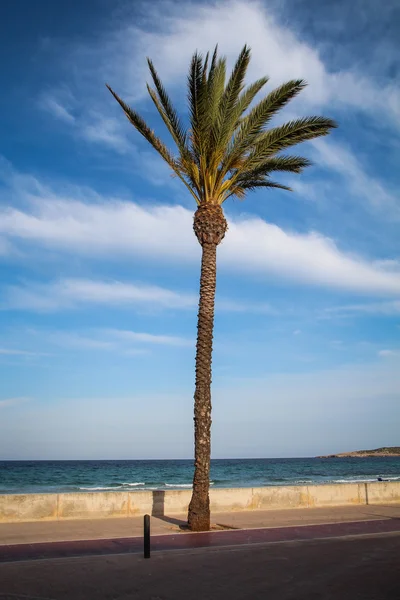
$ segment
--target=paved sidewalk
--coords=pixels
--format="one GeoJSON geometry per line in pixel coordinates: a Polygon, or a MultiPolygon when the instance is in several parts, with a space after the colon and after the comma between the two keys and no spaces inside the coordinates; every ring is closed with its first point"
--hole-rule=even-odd
{"type": "MultiPolygon", "coordinates": [[[[239,529],[249,529],[271,527],[282,527],[317,524],[388,519],[400,519],[400,505],[364,506],[274,510],[264,511],[245,511],[212,514],[212,523],[239,529]]],[[[79,540],[114,539],[135,537],[143,535],[143,517],[82,520],[36,522],[22,523],[6,523],[0,524],[0,545],[79,540]]],[[[186,514],[161,517],[151,517],[151,529],[152,535],[165,535],[180,532],[179,526],[185,523],[186,514]]]]}
{"type": "MultiPolygon", "coordinates": [[[[393,534],[400,536],[400,519],[394,518],[365,521],[346,522],[270,528],[242,529],[196,533],[164,535],[152,536],[151,541],[152,552],[203,549],[215,549],[229,547],[257,546],[280,542],[294,542],[321,539],[344,538],[362,536],[387,535],[393,534]]],[[[30,544],[0,545],[0,563],[61,558],[83,557],[88,556],[132,554],[143,554],[143,537],[130,537],[127,538],[46,542],[30,544]]]]}
{"type": "MultiPolygon", "coordinates": [[[[301,541],[264,545],[248,545],[240,547],[166,552],[155,552],[150,560],[145,560],[138,554],[115,555],[4,563],[0,565],[0,599],[5,600],[147,600],[355,600],[395,600],[400,598],[400,535],[389,534],[385,536],[346,538],[301,541]]],[[[177,536],[188,539],[192,534],[177,536]]],[[[221,532],[229,535],[237,532],[221,532]]]]}

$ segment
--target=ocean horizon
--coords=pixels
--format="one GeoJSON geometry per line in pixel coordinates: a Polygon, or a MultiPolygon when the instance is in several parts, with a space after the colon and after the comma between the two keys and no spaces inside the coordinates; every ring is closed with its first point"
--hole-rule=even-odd
{"type": "MultiPolygon", "coordinates": [[[[77,492],[176,490],[191,489],[194,465],[193,459],[83,460],[10,460],[0,460],[0,494],[58,493],[77,492]]],[[[343,483],[372,482],[381,478],[387,481],[400,481],[400,456],[387,457],[349,458],[281,458],[211,459],[211,487],[224,488],[343,483]]]]}

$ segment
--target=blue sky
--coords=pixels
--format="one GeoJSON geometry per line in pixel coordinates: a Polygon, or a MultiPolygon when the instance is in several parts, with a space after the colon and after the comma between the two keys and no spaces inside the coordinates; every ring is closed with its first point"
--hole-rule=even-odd
{"type": "Polygon", "coordinates": [[[230,229],[220,248],[214,354],[213,399],[213,457],[305,456],[382,445],[398,445],[400,378],[400,207],[399,186],[400,116],[399,57],[400,11],[397,1],[387,1],[382,9],[374,0],[327,3],[305,1],[184,3],[180,2],[132,3],[96,1],[62,3],[7,1],[0,34],[2,65],[0,184],[0,459],[81,458],[188,458],[192,456],[192,408],[196,319],[200,250],[192,230],[193,200],[129,124],[104,86],[106,81],[168,139],[146,96],[146,55],[151,57],[179,109],[185,114],[185,76],[194,49],[205,51],[217,43],[231,64],[246,41],[254,52],[248,80],[270,75],[269,89],[291,78],[305,78],[310,85],[279,117],[280,121],[299,115],[322,114],[337,119],[341,127],[328,137],[305,145],[300,150],[316,164],[301,176],[280,178],[294,187],[294,193],[264,190],[225,205],[230,229]]]}

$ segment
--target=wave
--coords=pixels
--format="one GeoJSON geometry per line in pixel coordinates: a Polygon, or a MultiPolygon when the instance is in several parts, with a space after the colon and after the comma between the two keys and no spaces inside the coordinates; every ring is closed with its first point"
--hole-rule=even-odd
{"type": "Polygon", "coordinates": [[[289,483],[288,481],[288,485],[292,484],[299,485],[305,484],[309,484],[313,483],[312,480],[295,480],[289,483]]]}
{"type": "Polygon", "coordinates": [[[172,484],[164,483],[165,487],[170,487],[175,488],[173,487],[180,488],[192,488],[192,484],[172,484]]]}
{"type": "Polygon", "coordinates": [[[97,486],[93,487],[80,487],[77,489],[84,490],[96,491],[113,490],[117,490],[121,488],[123,486],[111,486],[113,487],[106,486],[102,487],[100,486],[97,486]]]}
{"type": "MultiPolygon", "coordinates": [[[[192,483],[179,484],[165,483],[165,487],[174,488],[191,488],[193,487],[192,483]]],[[[212,480],[210,483],[210,486],[214,485],[214,483],[212,480]]]]}
{"type": "Polygon", "coordinates": [[[122,482],[122,484],[120,485],[133,487],[138,486],[143,486],[147,485],[143,482],[122,482]]]}
{"type": "MultiPolygon", "coordinates": [[[[329,480],[329,483],[369,483],[378,482],[378,478],[377,477],[373,478],[366,478],[368,477],[362,478],[363,477],[356,479],[337,479],[329,480]]],[[[392,477],[383,475],[382,478],[383,481],[393,481],[400,480],[400,476],[394,476],[392,477]]]]}
{"type": "Polygon", "coordinates": [[[142,491],[160,491],[160,486],[150,486],[144,485],[146,486],[138,486],[133,489],[135,490],[129,490],[125,488],[125,491],[131,491],[132,493],[142,491]]]}
{"type": "Polygon", "coordinates": [[[352,483],[368,483],[377,482],[377,478],[368,478],[352,479],[348,478],[350,479],[330,479],[327,483],[349,484],[352,483]]]}
{"type": "Polygon", "coordinates": [[[120,482],[118,483],[112,483],[107,485],[101,486],[92,486],[78,487],[78,489],[83,490],[91,490],[95,491],[108,490],[119,490],[126,487],[133,487],[137,488],[139,486],[143,486],[147,485],[143,482],[120,482]]]}

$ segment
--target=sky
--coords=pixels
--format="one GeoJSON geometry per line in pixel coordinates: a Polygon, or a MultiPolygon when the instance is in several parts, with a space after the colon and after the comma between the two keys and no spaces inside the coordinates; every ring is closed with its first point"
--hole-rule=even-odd
{"type": "Polygon", "coordinates": [[[314,0],[183,2],[139,2],[6,0],[0,25],[1,78],[0,129],[0,459],[192,458],[193,454],[193,395],[197,302],[201,250],[192,231],[194,204],[192,197],[133,128],[103,84],[108,83],[173,147],[146,94],[146,56],[151,57],[179,112],[187,119],[185,77],[194,50],[207,51],[217,44],[231,66],[245,42],[253,49],[248,82],[268,74],[267,92],[289,79],[304,78],[309,87],[277,117],[277,122],[319,113],[337,120],[340,127],[329,136],[295,148],[315,164],[303,174],[279,177],[295,191],[263,190],[224,205],[230,228],[218,251],[218,275],[213,366],[213,457],[296,457],[400,444],[400,166],[400,7],[397,1],[346,0],[324,3],[314,0]]]}

